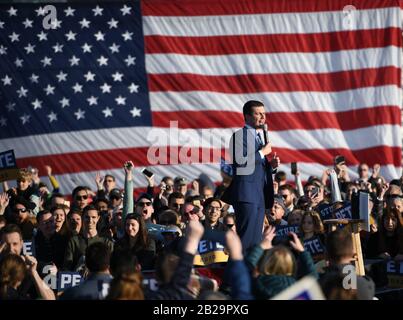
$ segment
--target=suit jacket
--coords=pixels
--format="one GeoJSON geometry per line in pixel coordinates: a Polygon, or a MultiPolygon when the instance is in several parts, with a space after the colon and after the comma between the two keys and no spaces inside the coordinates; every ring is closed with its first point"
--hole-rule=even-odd
{"type": "Polygon", "coordinates": [[[236,202],[246,202],[256,204],[263,206],[269,210],[273,205],[274,193],[272,176],[273,170],[270,163],[265,157],[263,160],[259,152],[260,146],[256,137],[256,131],[244,127],[233,134],[230,141],[230,153],[232,157],[234,175],[231,184],[225,191],[221,199],[228,204],[233,204],[236,202]]]}

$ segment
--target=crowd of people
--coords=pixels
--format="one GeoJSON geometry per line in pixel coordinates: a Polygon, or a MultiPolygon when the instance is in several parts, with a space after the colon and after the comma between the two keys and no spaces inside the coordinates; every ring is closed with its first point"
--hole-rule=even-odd
{"type": "Polygon", "coordinates": [[[41,180],[37,168],[20,168],[15,189],[4,183],[0,201],[0,299],[43,299],[47,300],[62,299],[174,299],[271,299],[307,275],[316,278],[326,299],[374,299],[378,283],[375,275],[358,276],[357,288],[344,288],[342,267],[353,264],[357,258],[351,234],[342,225],[332,229],[324,222],[328,219],[341,218],[335,213],[351,204],[359,192],[369,193],[370,231],[360,231],[363,258],[382,261],[403,260],[403,202],[402,179],[387,181],[380,175],[380,165],[371,167],[363,163],[358,166],[359,180],[350,179],[345,161],[335,163],[334,167],[325,171],[322,177],[311,177],[303,183],[297,170],[291,178],[279,170],[274,177],[274,204],[270,211],[266,211],[261,243],[245,251],[236,230],[236,217],[231,206],[220,199],[231,181],[230,171],[222,170],[222,182],[214,186],[206,185],[199,179],[188,181],[182,177],[163,177],[159,185],[155,185],[154,176],[147,177],[148,187],[146,192],[134,198],[133,181],[133,163],[128,161],[122,165],[125,177],[124,186],[117,186],[115,176],[97,174],[94,180],[95,189],[91,186],[77,186],[70,195],[60,194],[59,184],[50,167],[45,167],[50,182],[41,180]],[[207,234],[216,234],[222,243],[229,261],[208,265],[223,269],[222,277],[200,275],[194,263],[201,241],[207,234]],[[50,277],[63,272],[75,272],[82,276],[81,283],[65,290],[58,290],[51,285],[50,277]],[[154,275],[157,286],[152,289],[144,284],[149,271],[154,275]],[[28,242],[32,245],[32,254],[25,252],[23,245],[28,242]]]}

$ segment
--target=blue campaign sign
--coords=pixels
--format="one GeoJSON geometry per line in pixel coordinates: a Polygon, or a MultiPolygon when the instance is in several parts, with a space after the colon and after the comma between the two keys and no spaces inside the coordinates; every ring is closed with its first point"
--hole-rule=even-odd
{"type": "Polygon", "coordinates": [[[24,241],[23,244],[23,254],[29,256],[35,256],[35,248],[32,241],[24,241]]]}
{"type": "Polygon", "coordinates": [[[18,170],[16,161],[14,153],[14,150],[9,150],[0,153],[0,182],[5,181],[12,180],[17,178],[18,170]]]}
{"type": "Polygon", "coordinates": [[[333,212],[333,215],[335,219],[351,219],[352,217],[352,207],[350,203],[347,204],[341,208],[338,209],[333,212]]]}
{"type": "Polygon", "coordinates": [[[281,238],[287,237],[290,232],[293,232],[297,234],[299,233],[300,226],[298,225],[287,225],[285,226],[276,226],[276,237],[281,238]]]}
{"type": "Polygon", "coordinates": [[[57,284],[57,290],[60,291],[64,291],[69,288],[76,286],[83,282],[84,280],[80,273],[76,272],[60,272],[58,273],[57,284]]]}
{"type": "Polygon", "coordinates": [[[324,220],[331,219],[332,217],[333,206],[329,204],[326,203],[324,204],[319,205],[315,211],[319,212],[322,222],[324,220]]]}

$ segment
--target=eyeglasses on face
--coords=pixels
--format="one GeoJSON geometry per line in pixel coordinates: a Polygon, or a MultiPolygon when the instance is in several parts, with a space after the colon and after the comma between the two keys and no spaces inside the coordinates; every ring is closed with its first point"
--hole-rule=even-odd
{"type": "Polygon", "coordinates": [[[84,195],[82,196],[78,195],[77,197],[76,195],[76,200],[78,201],[83,200],[87,200],[88,199],[88,195],[84,195]]]}
{"type": "Polygon", "coordinates": [[[221,211],[221,208],[219,207],[210,206],[209,209],[211,211],[221,211]]]}
{"type": "Polygon", "coordinates": [[[150,206],[152,205],[152,202],[139,202],[138,205],[139,207],[150,206]]]}
{"type": "Polygon", "coordinates": [[[227,224],[225,225],[229,228],[231,228],[235,225],[233,224],[227,224]]]}

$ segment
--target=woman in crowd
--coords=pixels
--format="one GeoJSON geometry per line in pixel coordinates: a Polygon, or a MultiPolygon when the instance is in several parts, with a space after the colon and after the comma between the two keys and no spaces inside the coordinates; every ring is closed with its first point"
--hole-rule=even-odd
{"type": "Polygon", "coordinates": [[[67,216],[67,233],[69,237],[71,237],[80,233],[82,228],[82,212],[78,210],[71,210],[67,216]]]}
{"type": "Polygon", "coordinates": [[[318,276],[312,259],[310,253],[306,251],[303,245],[296,234],[291,232],[289,236],[293,238],[289,242],[290,249],[284,245],[272,246],[272,241],[275,236],[275,227],[269,226],[265,230],[261,244],[253,247],[246,258],[246,260],[252,272],[253,278],[253,292],[256,299],[270,299],[292,285],[301,278],[309,274],[317,278],[318,276]],[[298,258],[296,259],[290,248],[295,251],[298,258]],[[299,270],[297,270],[297,259],[298,261],[299,270]]]}
{"type": "Polygon", "coordinates": [[[51,212],[54,218],[55,224],[56,232],[62,235],[67,235],[68,231],[66,220],[67,215],[66,211],[67,207],[63,205],[57,205],[51,209],[51,212]]]}
{"type": "Polygon", "coordinates": [[[125,223],[125,231],[123,237],[117,241],[115,246],[115,250],[132,250],[136,255],[143,270],[150,269],[154,268],[155,257],[156,247],[155,241],[148,236],[147,228],[146,228],[144,220],[140,214],[131,213],[126,216],[125,223]]]}
{"type": "Polygon", "coordinates": [[[373,228],[374,233],[372,233],[368,241],[366,253],[366,258],[378,258],[389,259],[393,258],[398,259],[403,259],[403,218],[400,212],[397,208],[386,210],[381,219],[378,227],[373,228]]]}

